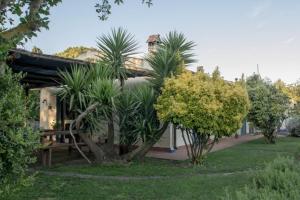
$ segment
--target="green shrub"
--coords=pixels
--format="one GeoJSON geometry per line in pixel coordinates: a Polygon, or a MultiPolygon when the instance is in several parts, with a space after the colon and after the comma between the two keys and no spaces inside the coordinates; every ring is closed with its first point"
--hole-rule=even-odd
{"type": "Polygon", "coordinates": [[[281,200],[285,199],[292,200],[300,200],[300,165],[295,160],[295,159],[283,157],[279,157],[272,162],[266,165],[264,169],[256,174],[252,184],[245,187],[243,190],[239,191],[234,195],[229,195],[227,192],[227,196],[222,200],[231,200],[235,199],[240,200],[274,200],[281,200]]]}
{"type": "Polygon", "coordinates": [[[295,117],[288,119],[287,124],[287,126],[286,124],[288,130],[291,135],[291,136],[295,136],[300,137],[300,116],[295,116],[295,117]]]}
{"type": "Polygon", "coordinates": [[[34,160],[31,156],[33,151],[37,146],[38,142],[37,134],[33,132],[27,120],[29,115],[25,100],[24,90],[19,83],[21,75],[17,74],[13,74],[7,67],[4,75],[0,75],[0,196],[2,197],[20,186],[28,182],[31,178],[31,177],[26,176],[26,169],[30,163],[34,162],[34,160]]]}

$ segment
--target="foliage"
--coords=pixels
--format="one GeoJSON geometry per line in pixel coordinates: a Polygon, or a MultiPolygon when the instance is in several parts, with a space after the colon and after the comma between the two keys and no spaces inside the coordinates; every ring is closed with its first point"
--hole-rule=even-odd
{"type": "Polygon", "coordinates": [[[25,98],[24,89],[18,84],[22,76],[19,74],[13,74],[10,70],[6,68],[5,75],[0,77],[0,154],[0,196],[3,196],[17,188],[21,185],[27,184],[31,178],[26,176],[26,170],[29,164],[33,163],[34,161],[31,154],[37,146],[38,142],[37,134],[31,129],[27,120],[29,112],[27,112],[25,98]]]}
{"type": "Polygon", "coordinates": [[[291,158],[284,157],[280,157],[270,163],[266,164],[265,169],[257,173],[251,185],[245,187],[244,190],[236,192],[236,196],[232,197],[231,198],[229,194],[225,199],[229,199],[248,200],[252,199],[263,200],[267,200],[271,199],[278,200],[286,199],[293,200],[298,200],[300,197],[300,189],[299,191],[300,183],[300,166],[298,162],[291,158]]]}
{"type": "MultiPolygon", "coordinates": [[[[2,61],[6,58],[8,50],[15,47],[23,41],[27,42],[26,41],[31,38],[36,36],[38,32],[39,32],[44,28],[48,29],[49,21],[50,9],[58,4],[62,2],[62,0],[46,0],[48,1],[40,0],[1,0],[0,3],[0,69],[0,73],[3,73],[4,65],[2,61]]],[[[109,0],[100,0],[100,2],[95,4],[96,12],[98,13],[101,20],[106,20],[111,13],[111,4],[115,4],[119,5],[125,2],[122,0],[116,0],[112,2],[109,0]]],[[[146,3],[148,6],[152,5],[152,0],[142,0],[142,3],[146,3]]]]}
{"type": "Polygon", "coordinates": [[[61,52],[55,54],[55,55],[60,57],[67,58],[75,59],[77,58],[81,55],[91,50],[93,51],[97,51],[96,49],[92,48],[90,48],[82,46],[77,46],[79,47],[70,47],[61,52]]]}
{"type": "Polygon", "coordinates": [[[192,50],[195,45],[192,41],[188,41],[183,34],[173,31],[163,38],[162,37],[162,42],[158,49],[147,57],[146,60],[152,68],[151,73],[151,77],[149,81],[157,93],[159,93],[160,89],[163,85],[164,79],[172,76],[180,74],[186,66],[194,61],[193,58],[192,50]]]}
{"type": "MultiPolygon", "coordinates": [[[[158,52],[153,53],[151,57],[152,61],[150,65],[154,70],[149,79],[151,83],[150,86],[138,87],[132,91],[127,90],[124,86],[127,75],[127,71],[125,65],[129,57],[134,54],[137,46],[133,36],[124,29],[113,29],[111,35],[104,35],[98,39],[98,46],[101,51],[100,63],[102,67],[97,66],[90,68],[93,70],[78,67],[74,67],[71,72],[61,72],[60,75],[63,80],[61,95],[63,99],[68,99],[70,107],[82,120],[81,116],[83,113],[90,127],[96,125],[102,115],[108,124],[108,146],[113,146],[114,142],[114,120],[118,120],[121,134],[120,143],[129,149],[141,139],[142,145],[122,158],[128,160],[144,157],[149,150],[160,138],[168,126],[168,122],[160,125],[154,105],[163,83],[164,78],[169,77],[173,74],[179,74],[188,63],[192,62],[192,55],[190,51],[194,44],[187,41],[183,35],[176,32],[168,35],[160,47],[158,52]],[[120,90],[114,87],[107,91],[102,91],[100,86],[108,82],[112,83],[114,79],[118,79],[121,83],[121,89],[119,94],[113,92],[113,90],[120,90]],[[101,74],[106,74],[109,72],[104,82],[101,74]],[[160,63],[160,58],[165,55],[165,56],[160,63]],[[104,102],[102,98],[106,99],[104,102]]],[[[110,152],[114,150],[112,147],[110,152]]]]}
{"type": "Polygon", "coordinates": [[[156,113],[154,107],[154,102],[156,101],[156,97],[152,88],[147,85],[139,86],[129,89],[125,89],[119,99],[118,112],[120,132],[120,144],[124,144],[128,146],[129,150],[136,144],[141,140],[142,144],[149,140],[155,139],[153,134],[160,128],[160,124],[156,117],[156,113]]]}
{"type": "Polygon", "coordinates": [[[112,29],[111,34],[107,35],[103,35],[98,38],[97,44],[99,49],[101,53],[100,57],[101,61],[106,63],[110,65],[113,70],[114,77],[120,81],[122,87],[124,86],[124,82],[127,78],[128,71],[126,69],[125,63],[128,62],[129,57],[135,54],[137,49],[137,44],[135,40],[133,35],[129,33],[125,30],[121,28],[116,29],[112,29]]]}
{"type": "Polygon", "coordinates": [[[132,89],[125,89],[120,96],[119,99],[117,107],[119,120],[120,140],[121,149],[120,150],[120,154],[122,154],[126,153],[132,149],[134,145],[138,142],[138,133],[136,130],[135,121],[138,114],[139,114],[138,109],[140,105],[140,104],[137,100],[135,93],[136,89],[132,89]]]}
{"type": "Polygon", "coordinates": [[[40,91],[38,90],[31,90],[28,95],[26,105],[28,112],[28,119],[31,120],[35,121],[39,121],[40,117],[40,91]]]}
{"type": "Polygon", "coordinates": [[[99,62],[92,65],[87,68],[80,66],[73,66],[70,72],[60,72],[59,75],[62,80],[61,86],[62,88],[58,94],[63,99],[67,99],[69,106],[69,110],[77,113],[78,114],[82,112],[90,105],[96,100],[102,102],[103,104],[108,103],[109,99],[104,100],[103,95],[107,95],[112,91],[101,91],[108,87],[113,87],[113,80],[111,79],[112,75],[112,71],[106,64],[99,62]],[[107,92],[103,94],[102,92],[107,92]]]}
{"type": "Polygon", "coordinates": [[[162,90],[162,93],[159,97],[156,106],[158,114],[160,120],[171,122],[181,128],[183,137],[187,137],[186,148],[187,146],[188,153],[193,163],[197,164],[201,163],[204,156],[210,149],[216,140],[223,136],[230,136],[241,127],[242,122],[248,110],[249,105],[247,93],[245,89],[240,82],[232,83],[227,82],[221,78],[218,71],[215,71],[212,76],[201,72],[194,74],[190,72],[184,72],[183,74],[167,79],[162,90]],[[191,153],[188,149],[188,145],[191,145],[191,153]],[[211,137],[214,137],[213,141],[209,141],[211,137]]]}
{"type": "Polygon", "coordinates": [[[41,54],[43,54],[43,51],[39,48],[35,46],[32,48],[32,53],[41,54]]]}
{"type": "MultiPolygon", "coordinates": [[[[113,0],[115,1],[109,0],[101,0],[99,4],[98,2],[95,6],[96,8],[96,12],[99,13],[99,19],[102,20],[107,20],[109,15],[111,14],[111,12],[112,4],[116,4],[119,5],[124,3],[124,0],[113,0]]],[[[152,4],[152,0],[142,0],[143,5],[144,3],[148,5],[149,8],[152,4]]]]}
{"type": "Polygon", "coordinates": [[[264,80],[258,75],[255,74],[247,79],[247,87],[251,104],[251,108],[248,115],[248,120],[250,121],[257,127],[262,131],[265,137],[269,143],[275,143],[276,131],[281,125],[283,121],[286,117],[287,111],[289,107],[289,98],[282,92],[275,87],[270,81],[264,80]]]}
{"type": "Polygon", "coordinates": [[[292,136],[298,136],[299,138],[300,134],[300,116],[294,116],[292,117],[288,119],[287,118],[287,122],[286,126],[289,132],[292,136]]]}
{"type": "Polygon", "coordinates": [[[1,43],[0,47],[1,53],[6,51],[13,46],[17,45],[24,39],[32,38],[38,32],[43,28],[48,28],[49,20],[48,16],[50,15],[50,8],[57,5],[62,0],[48,0],[50,1],[36,0],[30,1],[26,0],[22,0],[18,1],[14,0],[2,0],[0,3],[0,39],[1,43]]]}

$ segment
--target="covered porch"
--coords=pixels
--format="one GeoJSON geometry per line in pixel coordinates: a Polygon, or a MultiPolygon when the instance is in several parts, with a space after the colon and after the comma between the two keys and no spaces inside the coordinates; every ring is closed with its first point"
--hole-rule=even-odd
{"type": "MultiPolygon", "coordinates": [[[[40,131],[40,139],[42,146],[40,150],[42,154],[41,159],[43,165],[51,166],[52,160],[52,154],[59,150],[69,151],[69,156],[74,146],[73,138],[70,137],[69,128],[70,122],[73,120],[69,113],[67,103],[59,98],[56,93],[61,84],[61,80],[59,74],[60,71],[70,71],[74,65],[88,68],[91,63],[85,61],[73,59],[68,59],[50,55],[32,53],[30,52],[18,49],[11,49],[6,64],[16,73],[23,73],[24,77],[21,82],[28,95],[31,90],[40,90],[39,107],[40,105],[39,119],[36,123],[35,127],[40,131]]],[[[134,78],[147,76],[148,72],[144,70],[129,69],[128,78],[134,78]]],[[[85,144],[77,136],[76,139],[79,146],[84,148],[85,144]]]]}

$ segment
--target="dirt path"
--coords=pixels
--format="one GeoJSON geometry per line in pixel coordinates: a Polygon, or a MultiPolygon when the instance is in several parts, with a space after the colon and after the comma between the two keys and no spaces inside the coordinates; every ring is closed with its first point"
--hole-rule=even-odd
{"type": "Polygon", "coordinates": [[[104,180],[117,180],[121,181],[140,180],[151,180],[162,179],[181,178],[185,178],[199,176],[227,176],[235,174],[239,174],[248,173],[251,171],[249,170],[245,170],[241,171],[229,172],[224,172],[218,173],[220,172],[204,173],[197,173],[187,174],[172,176],[107,176],[86,174],[76,173],[63,172],[43,171],[38,171],[38,174],[42,174],[43,175],[60,177],[73,178],[85,179],[104,180]]]}

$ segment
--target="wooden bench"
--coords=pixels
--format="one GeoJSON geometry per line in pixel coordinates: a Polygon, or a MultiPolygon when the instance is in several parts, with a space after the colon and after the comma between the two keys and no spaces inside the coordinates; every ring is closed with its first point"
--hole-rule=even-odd
{"type": "MultiPolygon", "coordinates": [[[[41,134],[41,141],[42,147],[40,148],[41,152],[42,165],[45,166],[51,167],[52,163],[52,154],[53,150],[67,147],[69,148],[69,152],[71,152],[72,148],[75,148],[75,145],[73,140],[70,136],[70,135],[69,131],[46,131],[41,134]],[[58,136],[69,136],[69,143],[61,143],[56,141],[55,143],[53,140],[53,136],[57,137],[58,136]],[[49,136],[49,140],[45,139],[49,136]],[[47,144],[48,142],[49,144],[49,145],[47,144]]],[[[77,142],[77,144],[79,147],[86,146],[86,144],[81,142],[77,142]]],[[[75,136],[78,136],[77,133],[74,133],[75,136]]]]}
{"type": "MultiPolygon", "coordinates": [[[[73,143],[58,143],[47,146],[39,148],[41,149],[42,165],[46,167],[51,167],[52,163],[52,154],[53,150],[67,147],[71,148],[75,148],[75,144],[73,143]]],[[[78,143],[76,144],[80,147],[86,146],[86,144],[84,143],[78,143]]]]}

